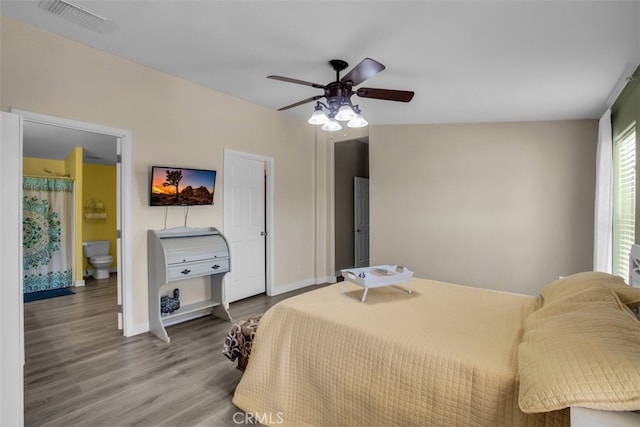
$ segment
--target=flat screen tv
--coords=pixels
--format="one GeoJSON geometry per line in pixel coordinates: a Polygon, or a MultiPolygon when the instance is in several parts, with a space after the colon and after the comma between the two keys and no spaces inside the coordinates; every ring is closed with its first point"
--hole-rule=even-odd
{"type": "Polygon", "coordinates": [[[216,175],[216,170],[195,169],[175,167],[156,166],[152,166],[151,173],[150,196],[150,206],[182,206],[205,205],[212,205],[214,194],[216,175]]]}

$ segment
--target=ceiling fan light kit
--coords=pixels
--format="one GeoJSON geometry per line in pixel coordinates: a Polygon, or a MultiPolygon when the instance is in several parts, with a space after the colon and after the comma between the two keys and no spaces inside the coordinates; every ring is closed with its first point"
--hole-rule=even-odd
{"type": "Polygon", "coordinates": [[[345,121],[347,121],[355,118],[357,115],[354,111],[352,107],[348,105],[342,105],[339,109],[336,115],[336,120],[345,121]]]}
{"type": "Polygon", "coordinates": [[[369,124],[368,123],[361,114],[357,114],[355,118],[350,120],[347,124],[348,127],[353,128],[360,128],[365,127],[369,124]]]}
{"type": "Polygon", "coordinates": [[[272,75],[267,78],[324,89],[324,95],[314,96],[279,109],[281,111],[314,101],[316,101],[315,109],[307,123],[315,125],[322,125],[322,129],[326,131],[336,131],[343,128],[338,121],[348,121],[347,126],[351,128],[367,127],[368,123],[364,118],[358,105],[352,105],[351,96],[355,94],[360,97],[403,102],[408,102],[414,97],[414,92],[385,89],[361,88],[354,92],[353,87],[372,77],[386,68],[384,65],[370,58],[366,58],[340,79],[339,73],[348,67],[348,63],[342,60],[335,59],[328,62],[336,72],[336,80],[326,85],[322,85],[292,78],[272,75]],[[317,100],[326,97],[326,103],[317,100]]]}
{"type": "Polygon", "coordinates": [[[331,131],[329,132],[337,131],[342,129],[342,127],[338,121],[334,118],[330,118],[327,123],[323,124],[321,129],[325,131],[331,131]]]}
{"type": "Polygon", "coordinates": [[[308,121],[309,124],[316,125],[322,125],[328,122],[329,120],[327,114],[323,111],[322,107],[319,103],[317,106],[316,104],[315,110],[312,114],[308,121]]]}

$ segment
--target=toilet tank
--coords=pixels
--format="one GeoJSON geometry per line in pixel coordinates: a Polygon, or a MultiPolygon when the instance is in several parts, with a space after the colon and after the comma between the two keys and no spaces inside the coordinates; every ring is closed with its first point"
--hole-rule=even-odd
{"type": "Polygon", "coordinates": [[[110,241],[106,240],[101,240],[99,241],[87,241],[83,242],[83,253],[85,257],[89,257],[103,255],[109,255],[110,241]]]}

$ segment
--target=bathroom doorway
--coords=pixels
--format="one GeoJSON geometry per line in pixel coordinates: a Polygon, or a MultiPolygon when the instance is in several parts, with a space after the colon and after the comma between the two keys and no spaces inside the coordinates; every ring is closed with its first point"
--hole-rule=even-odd
{"type": "MultiPolygon", "coordinates": [[[[113,247],[115,269],[113,278],[107,280],[115,280],[117,289],[117,303],[114,307],[114,318],[117,318],[118,327],[126,337],[135,334],[130,313],[132,296],[131,283],[131,271],[127,268],[126,257],[129,252],[130,242],[127,224],[131,223],[129,196],[131,176],[130,169],[131,135],[129,131],[22,111],[11,110],[23,117],[23,157],[58,159],[67,155],[70,150],[76,147],[83,147],[83,162],[92,165],[89,169],[115,168],[114,201],[109,210],[115,223],[113,247]]],[[[102,202],[103,213],[109,214],[100,197],[100,189],[91,191],[98,195],[89,199],[87,203],[83,203],[82,193],[77,197],[74,219],[73,248],[74,286],[85,286],[84,276],[86,264],[82,250],[83,233],[82,229],[85,221],[102,220],[102,215],[94,215],[102,202]],[[87,219],[84,214],[90,214],[87,219]]]]}

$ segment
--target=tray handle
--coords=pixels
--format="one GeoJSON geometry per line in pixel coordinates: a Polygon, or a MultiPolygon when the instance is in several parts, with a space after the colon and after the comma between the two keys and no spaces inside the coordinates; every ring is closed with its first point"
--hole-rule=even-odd
{"type": "Polygon", "coordinates": [[[344,271],[345,274],[354,279],[358,278],[357,277],[357,276],[354,272],[346,270],[347,271],[344,271]]]}

